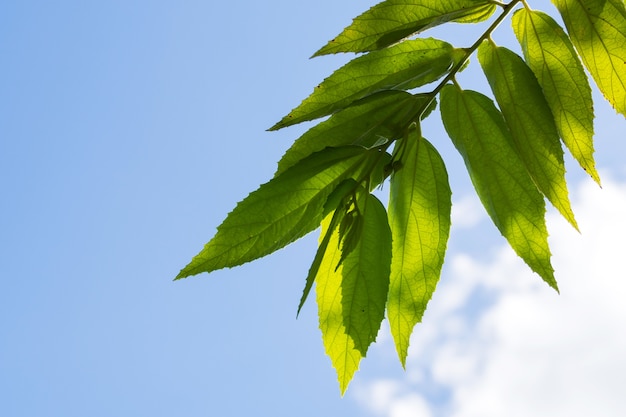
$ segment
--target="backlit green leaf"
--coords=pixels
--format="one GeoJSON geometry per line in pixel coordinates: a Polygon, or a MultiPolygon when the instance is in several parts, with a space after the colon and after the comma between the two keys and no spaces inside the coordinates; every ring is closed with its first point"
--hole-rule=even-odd
{"type": "Polygon", "coordinates": [[[577,224],[571,209],[565,177],[565,170],[561,145],[552,113],[534,74],[520,57],[504,47],[496,47],[491,41],[486,41],[478,48],[478,58],[501,110],[509,127],[515,148],[525,166],[538,188],[569,222],[577,229],[577,224]]]}
{"type": "Polygon", "coordinates": [[[426,140],[420,137],[419,129],[412,129],[405,139],[401,139],[396,145],[401,166],[392,176],[389,205],[389,221],[393,237],[390,285],[387,309],[391,331],[401,363],[404,367],[411,334],[416,323],[420,322],[423,314],[439,280],[450,230],[451,192],[444,163],[435,148],[426,140]]]}
{"type": "Polygon", "coordinates": [[[323,217],[326,200],[333,191],[343,180],[358,174],[369,158],[374,162],[380,158],[380,152],[376,150],[367,150],[355,145],[335,148],[327,148],[304,159],[277,177],[262,185],[240,202],[219,227],[215,236],[204,248],[178,275],[177,279],[204,272],[210,272],[221,268],[237,266],[269,254],[298,239],[318,227],[323,217]]]}
{"type": "Polygon", "coordinates": [[[346,179],[329,196],[325,205],[324,212],[325,217],[331,215],[331,219],[327,228],[323,228],[317,251],[309,271],[305,282],[305,286],[297,311],[298,316],[312,288],[328,246],[332,233],[341,222],[346,211],[342,209],[342,205],[347,195],[357,189],[358,183],[352,179],[346,179]],[[327,210],[332,206],[333,210],[327,210]]]}
{"type": "Polygon", "coordinates": [[[626,10],[623,0],[552,0],[558,9],[562,17],[574,45],[602,93],[618,112],[626,117],[626,10]]]}
{"type": "Polygon", "coordinates": [[[322,221],[322,237],[330,233],[330,238],[326,248],[315,278],[317,282],[316,293],[318,308],[319,324],[325,349],[337,373],[341,393],[344,393],[358,368],[363,354],[356,348],[354,340],[347,333],[343,318],[344,317],[342,299],[341,283],[342,279],[342,271],[335,268],[341,256],[338,229],[330,229],[333,212],[322,221]]]}
{"type": "MultiPolygon", "coordinates": [[[[390,266],[392,253],[392,239],[386,211],[382,203],[372,194],[366,193],[358,198],[355,210],[359,213],[358,239],[340,266],[342,273],[342,301],[347,333],[354,339],[356,347],[364,356],[370,344],[375,341],[383,318],[389,285],[390,266]]],[[[344,244],[341,251],[345,250],[344,244]]]]}
{"type": "MultiPolygon", "coordinates": [[[[387,298],[391,257],[391,235],[384,207],[377,198],[366,192],[358,200],[357,206],[362,220],[361,236],[356,245],[340,264],[341,246],[338,226],[333,230],[316,278],[316,291],[319,314],[319,321],[325,349],[337,371],[340,389],[343,394],[359,365],[361,358],[365,356],[369,345],[375,340],[384,316],[385,303],[387,298]]],[[[323,222],[322,231],[323,236],[330,225],[332,216],[330,213],[323,222]]]]}
{"type": "Polygon", "coordinates": [[[593,120],[594,116],[591,89],[581,63],[566,33],[551,17],[544,13],[523,8],[519,10],[513,15],[512,22],[513,28],[522,48],[526,62],[532,70],[542,88],[555,120],[559,134],[574,157],[596,182],[600,182],[593,156],[593,120]]]}
{"type": "Polygon", "coordinates": [[[558,289],[550,261],[550,252],[547,240],[548,233],[545,224],[545,202],[532,181],[513,146],[513,140],[502,115],[489,98],[477,92],[460,90],[457,86],[448,85],[441,91],[440,106],[444,126],[455,146],[463,157],[465,164],[482,203],[494,223],[518,255],[553,288],[558,289]]]}
{"type": "Polygon", "coordinates": [[[403,131],[418,115],[419,110],[426,106],[427,96],[413,95],[403,91],[385,91],[377,93],[358,101],[349,107],[334,114],[327,120],[313,127],[303,134],[287,151],[278,163],[277,176],[303,158],[328,146],[359,145],[370,148],[378,143],[391,141],[401,136],[403,131]]]}
{"type": "Polygon", "coordinates": [[[456,60],[461,59],[464,53],[444,41],[430,38],[406,41],[383,50],[373,52],[354,59],[333,73],[314,89],[313,93],[279,122],[269,130],[276,130],[305,121],[312,120],[334,113],[367,96],[383,90],[409,90],[437,80],[448,72],[456,60]]]}
{"type": "Polygon", "coordinates": [[[376,5],[353,20],[352,24],[346,28],[343,32],[313,55],[316,56],[341,52],[364,52],[380,49],[393,44],[409,36],[450,21],[475,22],[487,19],[494,11],[496,6],[487,0],[387,0],[376,5]]]}

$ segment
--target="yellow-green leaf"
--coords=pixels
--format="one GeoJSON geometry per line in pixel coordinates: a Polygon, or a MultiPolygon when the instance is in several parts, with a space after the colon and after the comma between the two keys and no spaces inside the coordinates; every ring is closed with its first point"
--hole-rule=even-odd
{"type": "Polygon", "coordinates": [[[550,261],[550,252],[547,240],[548,235],[545,223],[545,201],[533,183],[518,154],[514,148],[511,134],[502,115],[489,98],[477,92],[460,90],[457,86],[448,85],[441,90],[440,107],[444,126],[455,146],[462,155],[473,184],[483,205],[494,223],[518,255],[553,288],[558,289],[550,261]]]}
{"type": "Polygon", "coordinates": [[[314,56],[343,52],[364,52],[380,49],[393,44],[409,36],[450,21],[463,22],[477,22],[487,19],[497,7],[488,0],[387,0],[376,5],[353,20],[352,24],[326,45],[314,54],[314,56]]]}
{"type": "Polygon", "coordinates": [[[333,73],[314,89],[313,93],[269,130],[276,130],[305,121],[312,120],[334,113],[367,96],[383,90],[409,90],[433,82],[447,73],[456,61],[464,56],[463,52],[440,40],[430,38],[406,41],[386,49],[372,52],[354,59],[333,73]]]}
{"type": "Polygon", "coordinates": [[[626,8],[623,0],[552,0],[560,12],[569,34],[573,43],[600,90],[606,98],[619,113],[626,116],[626,8]]]}
{"type": "Polygon", "coordinates": [[[594,117],[592,95],[588,80],[578,56],[567,35],[563,30],[551,17],[544,13],[523,8],[517,11],[512,18],[513,29],[522,48],[525,59],[542,88],[553,115],[559,134],[574,157],[582,167],[596,182],[600,183],[593,156],[593,121],[594,117]]]}
{"type": "Polygon", "coordinates": [[[538,188],[569,222],[577,229],[577,224],[570,204],[566,182],[562,148],[553,115],[534,74],[522,59],[507,48],[495,46],[491,41],[484,41],[478,49],[478,58],[511,133],[514,145],[521,160],[538,188]]]}
{"type": "MultiPolygon", "coordinates": [[[[316,277],[316,292],[319,316],[319,323],[326,352],[337,372],[340,389],[343,394],[357,369],[361,358],[365,356],[369,345],[375,340],[383,318],[389,283],[389,276],[391,257],[391,235],[384,207],[377,198],[367,192],[356,201],[362,224],[359,238],[355,246],[340,264],[342,248],[338,226],[333,229],[316,277]]],[[[329,228],[333,214],[328,214],[322,225],[322,237],[326,234],[329,228]]]]}
{"type": "Polygon", "coordinates": [[[400,140],[396,145],[398,159],[400,166],[391,177],[391,184],[388,216],[393,238],[390,284],[387,306],[388,318],[400,361],[405,366],[411,334],[415,325],[420,321],[439,279],[444,259],[450,229],[451,195],[447,173],[443,161],[433,146],[425,139],[421,138],[419,129],[412,129],[406,138],[400,140]]]}

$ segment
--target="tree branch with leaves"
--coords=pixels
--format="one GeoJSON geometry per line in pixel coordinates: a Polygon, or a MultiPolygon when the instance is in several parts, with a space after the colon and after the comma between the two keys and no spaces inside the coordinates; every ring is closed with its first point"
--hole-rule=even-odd
{"type": "Polygon", "coordinates": [[[405,366],[411,332],[420,321],[439,281],[451,225],[451,193],[445,164],[435,147],[423,135],[421,123],[438,105],[445,130],[464,161],[474,187],[491,220],[520,258],[551,287],[558,291],[547,239],[545,199],[551,203],[574,228],[578,227],[569,202],[562,144],[596,182],[600,184],[593,157],[593,101],[585,67],[606,99],[620,113],[626,116],[626,9],[623,0],[552,0],[566,28],[543,11],[533,10],[528,0],[515,0],[508,3],[486,0],[385,0],[367,11],[312,56],[340,53],[361,53],[320,83],[310,96],[269,130],[277,130],[306,121],[328,117],[304,133],[280,159],[275,176],[239,203],[218,228],[216,234],[175,279],[239,265],[270,254],[322,226],[319,244],[306,280],[298,314],[315,283],[320,327],[325,348],[338,374],[340,389],[343,394],[375,338],[386,315],[400,360],[405,366]],[[485,24],[487,28],[469,47],[456,47],[447,42],[421,36],[427,29],[452,23],[485,24]],[[463,89],[456,78],[475,53],[496,101],[481,92],[463,89]],[[495,44],[490,35],[509,17],[524,56],[495,44]],[[386,181],[390,183],[387,209],[371,191],[386,181]]]}

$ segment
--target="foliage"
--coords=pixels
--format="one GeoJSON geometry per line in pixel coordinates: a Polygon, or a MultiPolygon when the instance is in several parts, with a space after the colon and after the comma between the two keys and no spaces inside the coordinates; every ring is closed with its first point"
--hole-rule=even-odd
{"type": "Polygon", "coordinates": [[[558,291],[550,258],[545,221],[545,198],[576,228],[566,185],[562,142],[581,166],[599,185],[600,181],[593,159],[593,102],[585,67],[602,93],[618,112],[626,116],[626,11],[623,0],[552,0],[568,32],[547,13],[530,9],[530,1],[514,0],[507,4],[489,0],[386,0],[368,10],[313,56],[343,52],[362,53],[321,82],[310,96],[269,130],[330,116],[301,136],[280,160],[275,176],[237,205],[201,252],[178,274],[177,279],[238,265],[272,253],[321,226],[320,244],[308,274],[298,313],[315,282],[323,344],[338,374],[340,389],[343,394],[387,315],[401,364],[405,364],[411,332],[420,320],[439,280],[450,230],[451,194],[445,166],[435,147],[422,136],[421,123],[438,104],[445,129],[462,157],[478,195],[494,224],[518,255],[549,285],[558,291]],[[485,32],[470,46],[460,48],[438,39],[420,37],[421,33],[435,26],[454,23],[485,24],[485,32]],[[462,89],[456,79],[475,51],[496,102],[480,92],[462,89]],[[490,35],[508,15],[524,57],[503,46],[496,46],[490,35]],[[388,210],[371,192],[388,179],[390,183],[388,210]]]}

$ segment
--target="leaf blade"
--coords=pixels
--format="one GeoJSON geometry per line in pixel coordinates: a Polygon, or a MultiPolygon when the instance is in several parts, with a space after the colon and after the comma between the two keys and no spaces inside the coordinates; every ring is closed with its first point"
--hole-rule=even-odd
{"type": "Polygon", "coordinates": [[[563,153],[553,116],[540,86],[531,70],[518,55],[504,47],[498,47],[489,41],[484,41],[478,49],[478,58],[511,133],[514,145],[524,165],[538,188],[574,228],[578,229],[569,199],[565,176],[563,153]]]}
{"type": "Polygon", "coordinates": [[[383,50],[372,52],[354,59],[333,73],[314,89],[313,93],[269,130],[276,130],[305,121],[312,120],[334,113],[371,94],[386,90],[409,90],[430,83],[442,77],[463,54],[446,42],[437,39],[428,38],[407,41],[383,50]]]}
{"type": "Polygon", "coordinates": [[[626,47],[626,9],[623,0],[552,0],[560,13],[573,43],[598,87],[605,97],[618,112],[626,117],[626,47]]]}
{"type": "Polygon", "coordinates": [[[550,259],[551,255],[547,239],[548,235],[545,223],[545,202],[529,176],[512,144],[513,140],[502,115],[489,98],[477,92],[460,90],[457,86],[448,85],[442,89],[440,107],[444,126],[455,146],[462,155],[473,184],[487,212],[498,229],[514,250],[526,263],[535,272],[547,283],[557,291],[558,289],[550,259]]]}
{"type": "Polygon", "coordinates": [[[325,217],[329,214],[335,212],[332,216],[328,227],[320,235],[318,248],[315,256],[306,278],[305,285],[301,299],[297,309],[297,316],[298,316],[312,288],[325,253],[328,247],[332,233],[340,223],[345,214],[342,209],[342,205],[349,193],[357,189],[358,183],[352,178],[342,181],[327,199],[324,209],[325,217]]]}
{"type": "Polygon", "coordinates": [[[462,22],[475,22],[487,19],[495,10],[495,5],[491,4],[486,0],[387,0],[376,5],[353,20],[352,24],[347,27],[336,37],[315,53],[313,57],[329,54],[344,52],[366,52],[387,47],[407,37],[421,32],[444,23],[453,21],[462,22]]]}
{"type": "Polygon", "coordinates": [[[341,265],[343,277],[342,286],[344,314],[344,319],[350,323],[347,332],[355,341],[355,346],[365,355],[370,344],[374,342],[383,320],[389,285],[390,266],[392,253],[392,239],[385,208],[381,202],[372,194],[364,193],[363,197],[357,198],[357,205],[362,217],[360,236],[355,246],[345,258],[341,265]]]}
{"type": "Polygon", "coordinates": [[[280,174],[306,156],[330,146],[334,147],[348,145],[361,145],[369,148],[382,139],[390,141],[399,137],[409,123],[426,103],[425,96],[413,95],[403,91],[383,91],[369,96],[334,114],[329,119],[318,124],[307,131],[288,149],[279,162],[276,175],[280,174]]]}
{"type": "Polygon", "coordinates": [[[328,197],[339,183],[345,179],[357,174],[365,160],[378,157],[378,152],[354,146],[327,148],[304,159],[277,177],[262,185],[240,202],[219,227],[216,234],[179,274],[175,279],[183,278],[203,272],[210,272],[221,268],[237,266],[266,255],[285,246],[317,228],[323,216],[324,205],[328,197]]]}
{"type": "Polygon", "coordinates": [[[415,325],[420,322],[428,302],[431,298],[440,276],[450,230],[451,192],[445,167],[443,161],[433,146],[426,139],[420,138],[419,130],[413,130],[404,141],[401,160],[401,168],[394,173],[391,180],[389,211],[389,221],[392,232],[392,258],[389,293],[387,306],[388,318],[400,361],[405,367],[411,333],[415,325]]]}
{"type": "MultiPolygon", "coordinates": [[[[340,389],[343,394],[357,369],[361,358],[365,356],[369,346],[375,339],[383,319],[389,284],[389,276],[391,257],[391,235],[384,206],[376,197],[366,192],[356,200],[363,221],[361,234],[356,245],[340,264],[342,252],[338,226],[333,232],[316,278],[317,286],[316,290],[320,325],[325,349],[337,371],[340,389]]],[[[330,222],[329,215],[324,222],[324,228],[329,227],[330,222]]]]}
{"type": "Polygon", "coordinates": [[[328,231],[331,221],[332,212],[322,221],[322,234],[330,234],[330,238],[319,267],[315,278],[316,284],[316,298],[318,309],[319,327],[322,333],[322,339],[326,353],[330,358],[332,364],[336,371],[341,393],[343,395],[359,366],[362,356],[360,351],[356,349],[354,341],[347,335],[343,319],[343,313],[341,299],[341,286],[342,274],[336,268],[341,256],[338,229],[328,231]]]}
{"type": "Polygon", "coordinates": [[[595,167],[593,142],[594,126],[593,102],[589,82],[576,52],[568,37],[560,26],[548,14],[523,8],[515,12],[512,18],[513,29],[520,44],[526,61],[533,72],[542,88],[555,120],[558,131],[565,144],[583,169],[599,184],[601,180],[595,167]]]}

